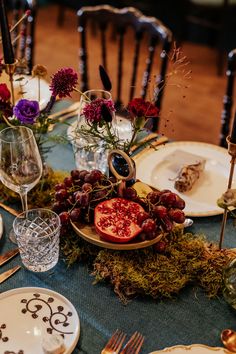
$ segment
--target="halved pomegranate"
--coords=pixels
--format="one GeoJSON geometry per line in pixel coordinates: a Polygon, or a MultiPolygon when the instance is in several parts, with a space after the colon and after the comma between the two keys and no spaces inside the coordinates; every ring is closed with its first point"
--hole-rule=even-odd
{"type": "Polygon", "coordinates": [[[96,206],[95,211],[95,218],[94,222],[97,233],[104,239],[111,242],[120,243],[126,243],[137,236],[141,231],[141,229],[137,222],[137,216],[140,212],[144,212],[143,207],[137,203],[123,198],[114,198],[112,199],[103,201],[96,206]]]}

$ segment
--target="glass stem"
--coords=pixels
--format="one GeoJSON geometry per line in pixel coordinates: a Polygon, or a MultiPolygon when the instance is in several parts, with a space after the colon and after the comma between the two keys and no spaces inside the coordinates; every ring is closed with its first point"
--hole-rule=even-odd
{"type": "Polygon", "coordinates": [[[28,210],[27,197],[27,193],[20,193],[20,195],[22,206],[22,210],[23,212],[28,210]]]}

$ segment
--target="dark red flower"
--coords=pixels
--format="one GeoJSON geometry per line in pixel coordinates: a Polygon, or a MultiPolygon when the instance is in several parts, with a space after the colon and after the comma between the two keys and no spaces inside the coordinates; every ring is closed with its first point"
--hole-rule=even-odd
{"type": "Polygon", "coordinates": [[[0,101],[5,102],[6,102],[10,99],[11,95],[11,94],[6,84],[5,83],[1,83],[0,86],[0,101]]]}
{"type": "Polygon", "coordinates": [[[50,87],[51,92],[52,90],[52,94],[55,98],[58,94],[59,98],[62,98],[68,96],[70,96],[71,93],[75,88],[78,82],[78,76],[76,72],[71,68],[63,68],[59,70],[52,76],[50,87]]]}
{"type": "Polygon", "coordinates": [[[99,123],[103,119],[108,122],[107,118],[107,114],[105,118],[104,115],[104,105],[106,106],[106,110],[110,112],[110,116],[115,111],[114,104],[112,100],[110,99],[96,98],[98,99],[93,100],[89,103],[85,105],[82,112],[88,122],[93,123],[99,123]]]}
{"type": "Polygon", "coordinates": [[[10,101],[1,101],[0,99],[0,117],[2,113],[6,118],[7,118],[11,117],[13,114],[13,108],[10,101]]]}
{"type": "Polygon", "coordinates": [[[128,106],[128,110],[132,118],[140,117],[150,118],[153,117],[157,117],[159,112],[159,109],[150,102],[145,100],[141,98],[135,98],[129,102],[128,106]]]}

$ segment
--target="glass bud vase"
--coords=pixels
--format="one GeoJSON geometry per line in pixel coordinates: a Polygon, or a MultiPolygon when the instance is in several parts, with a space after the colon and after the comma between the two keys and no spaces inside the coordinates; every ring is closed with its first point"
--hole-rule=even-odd
{"type": "MultiPolygon", "coordinates": [[[[92,136],[94,135],[89,136],[82,133],[83,129],[87,129],[89,127],[87,122],[83,114],[83,110],[86,104],[90,103],[94,100],[98,99],[111,100],[112,98],[110,92],[103,90],[90,90],[85,92],[81,95],[80,102],[80,106],[78,115],[78,119],[76,131],[76,138],[72,141],[76,167],[81,170],[81,169],[91,171],[89,170],[97,169],[105,173],[108,169],[107,160],[108,150],[107,150],[103,140],[98,137],[92,136]]],[[[98,125],[98,133],[104,136],[105,132],[103,128],[100,129],[98,125]]],[[[115,115],[112,117],[115,121],[115,115]]]]}

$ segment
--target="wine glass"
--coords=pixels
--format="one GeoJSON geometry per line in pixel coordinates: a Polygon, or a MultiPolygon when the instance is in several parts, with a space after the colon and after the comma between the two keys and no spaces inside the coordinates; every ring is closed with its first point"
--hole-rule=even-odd
{"type": "MultiPolygon", "coordinates": [[[[27,211],[27,193],[37,184],[41,177],[42,173],[42,162],[36,141],[32,130],[24,126],[19,126],[15,127],[9,127],[0,131],[0,178],[3,184],[20,195],[23,211],[27,211]]],[[[9,237],[12,242],[16,242],[13,230],[10,233],[9,237]]]]}

